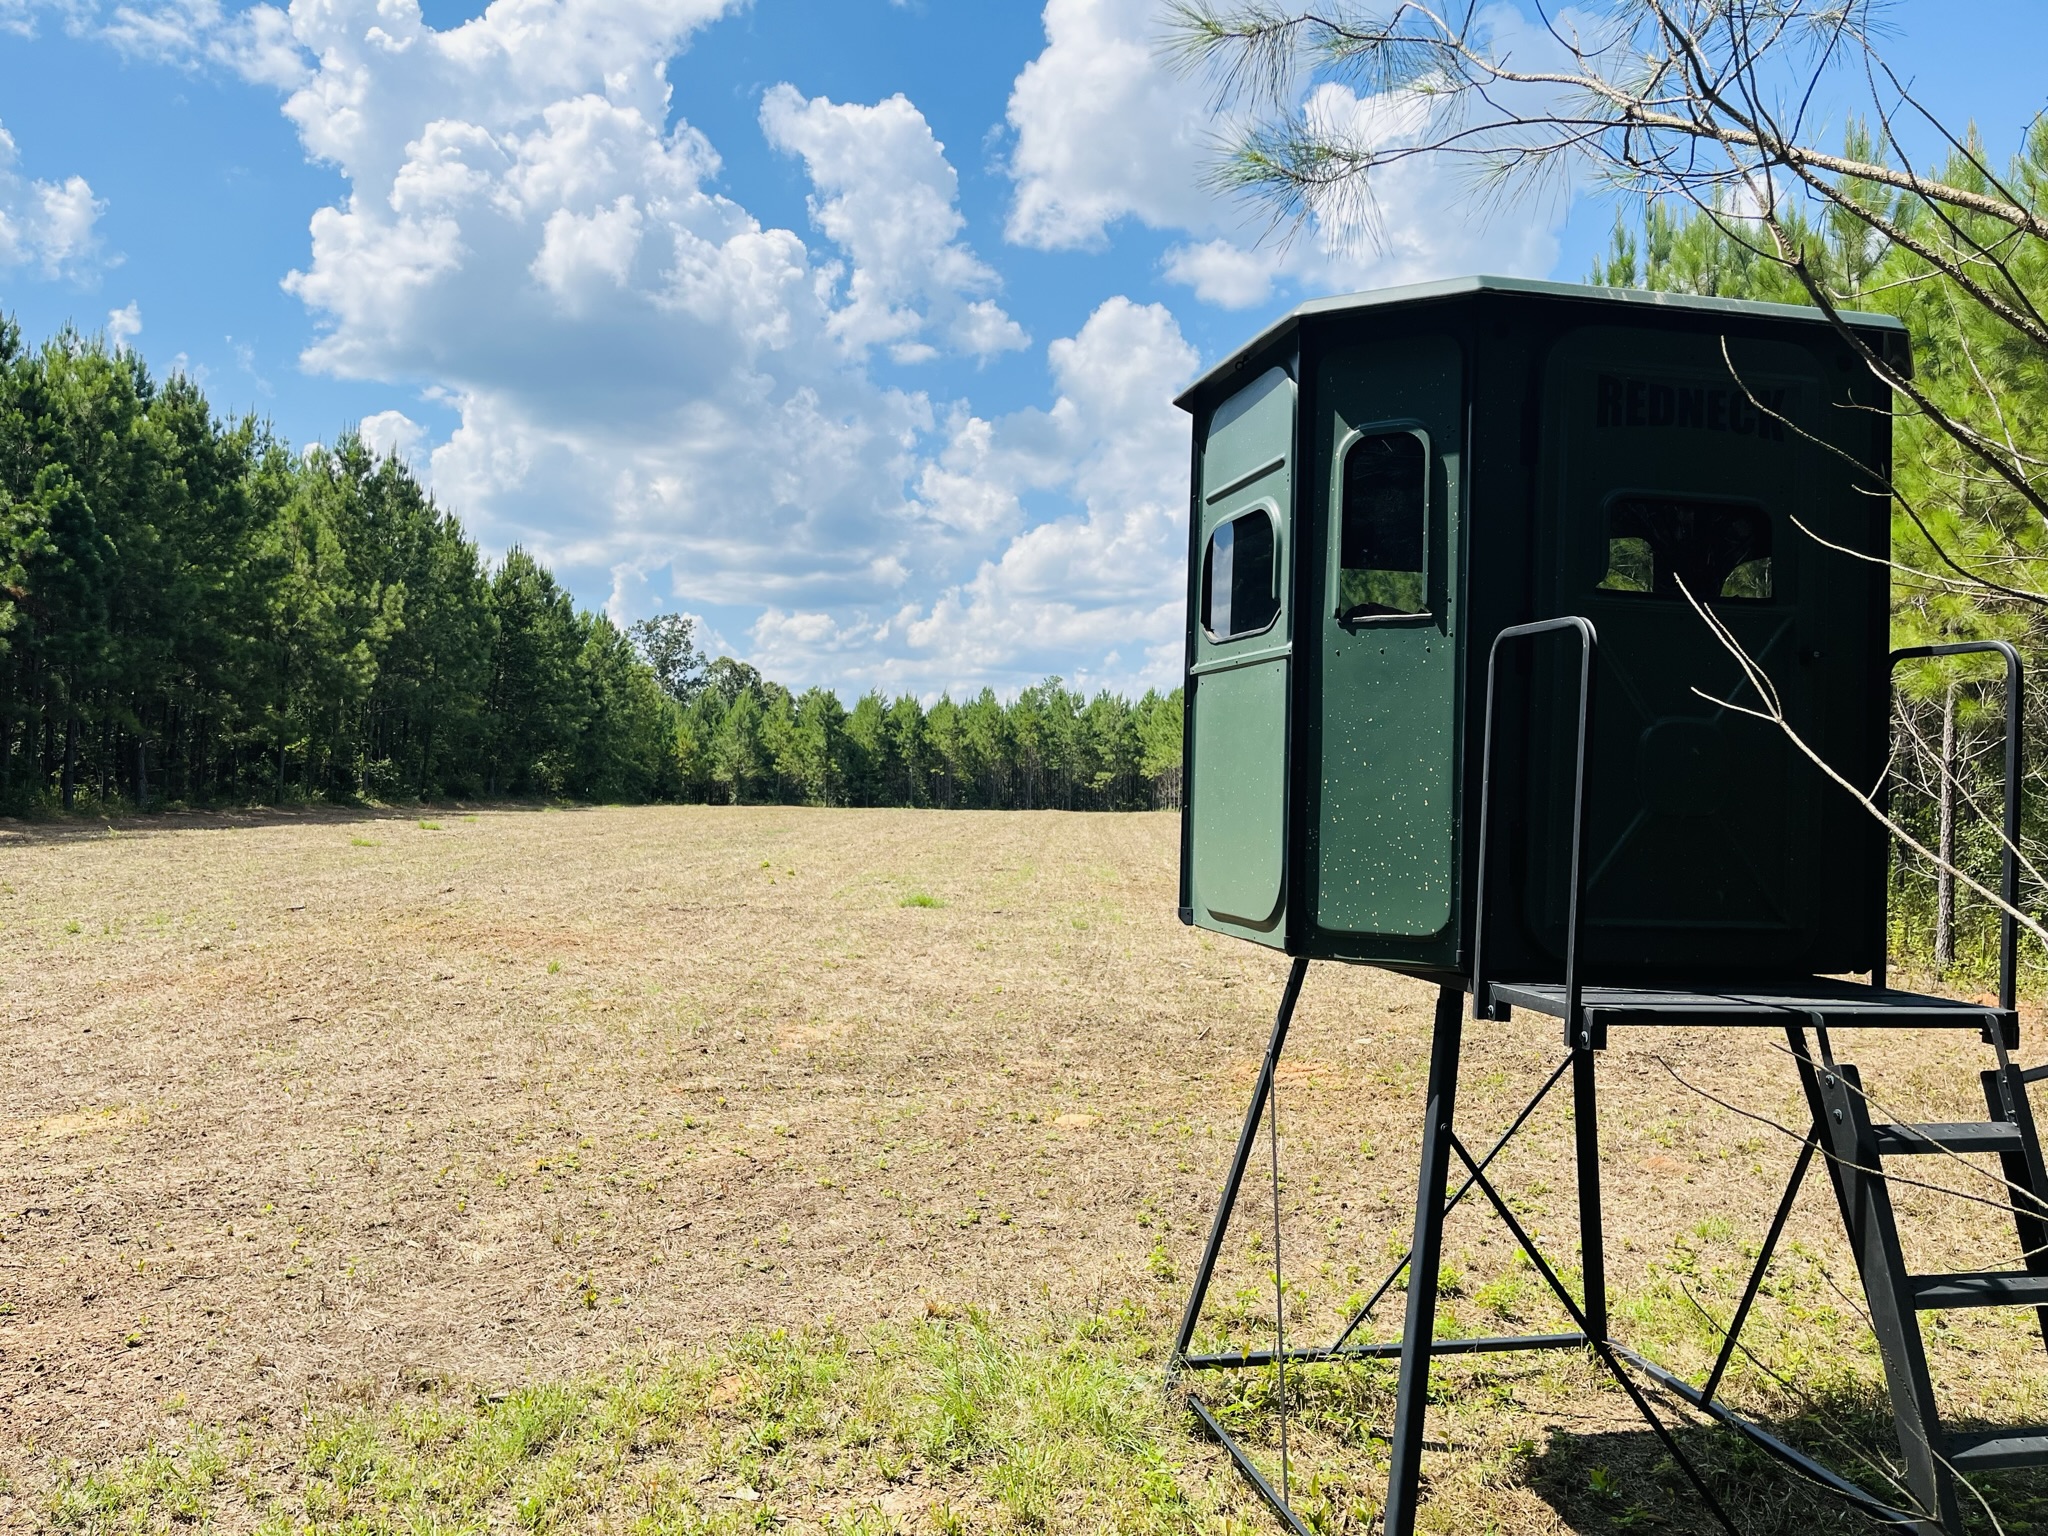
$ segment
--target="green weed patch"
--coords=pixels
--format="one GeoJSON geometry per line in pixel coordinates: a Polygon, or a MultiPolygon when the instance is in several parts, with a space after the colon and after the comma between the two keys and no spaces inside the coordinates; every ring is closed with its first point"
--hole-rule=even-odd
{"type": "Polygon", "coordinates": [[[760,1333],[728,1349],[640,1365],[603,1378],[465,1395],[442,1393],[377,1409],[312,1413],[295,1433],[227,1442],[209,1430],[99,1469],[62,1468],[45,1513],[62,1530],[101,1532],[225,1528],[353,1533],[613,1530],[653,1536],[798,1528],[839,1532],[1096,1530],[1141,1533],[1234,1528],[1245,1504],[1240,1485],[1192,1436],[1126,1321],[1096,1319],[1019,1342],[976,1311],[854,1337],[834,1330],[760,1333]]]}

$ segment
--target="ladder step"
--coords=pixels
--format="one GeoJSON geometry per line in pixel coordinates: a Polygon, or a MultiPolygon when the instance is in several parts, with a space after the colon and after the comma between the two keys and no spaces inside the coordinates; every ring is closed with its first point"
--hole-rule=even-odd
{"type": "Polygon", "coordinates": [[[1951,1433],[1947,1438],[1947,1457],[1957,1470],[1965,1472],[2048,1465],[2048,1427],[2008,1428],[1987,1431],[1951,1433]]]}
{"type": "Polygon", "coordinates": [[[2048,1275],[2036,1275],[2023,1272],[1995,1272],[1924,1275],[1910,1277],[1915,1307],[1920,1310],[2019,1305],[2048,1306],[2048,1275]]]}
{"type": "Polygon", "coordinates": [[[1874,1126],[1878,1151],[1884,1155],[1922,1155],[1944,1153],[2000,1153],[2020,1150],[2024,1144],[2019,1127],[2009,1121],[1918,1124],[1878,1124],[1874,1126]]]}

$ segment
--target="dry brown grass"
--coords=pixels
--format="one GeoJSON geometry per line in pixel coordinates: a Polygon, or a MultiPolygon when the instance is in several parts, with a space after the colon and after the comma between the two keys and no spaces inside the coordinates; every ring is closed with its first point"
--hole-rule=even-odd
{"type": "MultiPolygon", "coordinates": [[[[95,829],[14,827],[0,835],[0,962],[8,1045],[0,1070],[0,1391],[15,1521],[32,1523],[53,1466],[103,1462],[208,1423],[286,1437],[307,1407],[382,1406],[429,1387],[550,1382],[826,1317],[847,1330],[984,1308],[1000,1332],[1125,1305],[1158,1343],[1196,1253],[1284,973],[1277,957],[1176,923],[1171,817],[676,808],[371,814],[170,817],[95,829]]],[[[1710,1106],[1678,1079],[1796,1124],[1797,1083],[1766,1036],[1675,1032],[1620,1038],[1603,1067],[1615,1291],[1624,1323],[1688,1365],[1711,1348],[1680,1288],[1722,1315],[1791,1154],[1782,1138],[1710,1106]]],[[[1313,970],[1280,1088],[1292,1329],[1323,1331],[1406,1239],[1431,997],[1422,985],[1329,965],[1313,970]]],[[[1431,1463],[1443,1529],[1592,1530],[1638,1518],[1690,1530],[1617,1394],[1599,1389],[1582,1361],[1556,1358],[1462,1370],[1431,1463]]],[[[1787,1282],[1758,1335],[1838,1409],[1875,1370],[1853,1347],[1852,1270],[1818,1177],[1796,1220],[1787,1282]]],[[[2048,1373],[2020,1318],[1956,1315],[1936,1331],[1951,1403],[2048,1417],[2048,1373]]],[[[1467,1330],[1552,1326],[1557,1316],[1474,1205],[1453,1225],[1451,1310],[1467,1330]]],[[[1891,1104],[1970,1118],[1978,1048],[1950,1039],[1844,1042],[1891,1104]]],[[[1514,1111],[1556,1058],[1550,1023],[1474,1028],[1461,1116],[1475,1142],[1514,1111]]],[[[1503,1176],[1541,1236],[1569,1258],[1576,1218],[1562,1105],[1539,1116],[1503,1176]]],[[[1216,1292],[1211,1333],[1256,1344],[1270,1318],[1270,1190],[1249,1193],[1216,1292]]],[[[1926,1267],[2011,1236],[1984,1209],[1905,1199],[1926,1267]]],[[[1306,1447],[1352,1460],[1330,1508],[1365,1499],[1378,1446],[1338,1430],[1337,1400],[1306,1447]]],[[[1797,1416],[1800,1400],[1747,1371],[1735,1385],[1758,1408],[1797,1416]]],[[[1796,1495],[1758,1492],[1755,1509],[1813,1530],[1796,1495]]]]}

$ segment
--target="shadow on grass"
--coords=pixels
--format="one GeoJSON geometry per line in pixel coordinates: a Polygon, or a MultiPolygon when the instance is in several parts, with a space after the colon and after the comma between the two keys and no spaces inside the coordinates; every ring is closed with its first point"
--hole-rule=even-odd
{"type": "MultiPolygon", "coordinates": [[[[1591,1536],[1644,1531],[1720,1533],[1724,1531],[1658,1437],[1648,1429],[1599,1433],[1554,1431],[1525,1465],[1527,1484],[1555,1510],[1568,1529],[1591,1536]]],[[[1829,1536],[1885,1529],[1844,1500],[1727,1427],[1702,1423],[1666,1399],[1657,1405],[1676,1442],[1743,1536],[1829,1536]]],[[[1891,1506],[1910,1513],[1915,1503],[1906,1487],[1889,1411],[1880,1398],[1843,1398],[1818,1402],[1806,1412],[1762,1422],[1762,1427],[1891,1506]]],[[[1974,1536],[2048,1531],[2048,1468],[1975,1475],[1959,1488],[1966,1532],[1974,1536]]]]}
{"type": "MultiPolygon", "coordinates": [[[[1510,1530],[1499,1522],[1517,1486],[1551,1507],[1565,1530],[1585,1536],[1648,1532],[1726,1536],[1720,1524],[1659,1437],[1647,1427],[1611,1427],[1614,1413],[1631,1411],[1612,1384],[1585,1371],[1574,1394],[1543,1383],[1543,1367],[1492,1363],[1433,1385],[1429,1433],[1425,1457],[1422,1530],[1510,1530]],[[1485,1402],[1530,1419],[1492,1438],[1460,1411],[1485,1402]]],[[[1396,1375],[1388,1362],[1315,1367],[1290,1377],[1293,1506],[1314,1530],[1327,1536],[1371,1536],[1385,1492],[1396,1375]]],[[[1660,1418],[1742,1536],[1862,1536],[1884,1529],[1851,1504],[1740,1435],[1660,1393],[1649,1392],[1660,1418]]],[[[1911,1511],[1887,1401],[1879,1392],[1842,1390],[1817,1394],[1799,1413],[1757,1418],[1763,1428],[1895,1508],[1911,1511]]],[[[1209,1372],[1187,1381],[1277,1486],[1279,1480],[1276,1399],[1270,1372],[1209,1372]]],[[[1977,1475],[1961,1490],[1968,1536],[2048,1534],[2048,1468],[1977,1475]]]]}

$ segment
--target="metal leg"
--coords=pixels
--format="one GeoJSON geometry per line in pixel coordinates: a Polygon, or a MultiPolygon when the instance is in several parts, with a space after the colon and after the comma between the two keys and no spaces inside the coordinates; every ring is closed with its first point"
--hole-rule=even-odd
{"type": "Polygon", "coordinates": [[[1572,1055],[1575,1135],[1580,1222],[1580,1249],[1587,1332],[1594,1341],[1605,1341],[1609,1336],[1608,1311],[1604,1265],[1604,1235],[1602,1213],[1597,1115],[1596,1054],[1587,1043],[1574,1044],[1572,1055]]]}
{"type": "Polygon", "coordinates": [[[1261,1119],[1309,963],[1305,956],[1293,961],[1254,1091],[1226,1177],[1173,1351],[1173,1359],[1176,1364],[1188,1353],[1245,1172],[1255,1147],[1261,1119]]]}
{"type": "Polygon", "coordinates": [[[1384,1536],[1413,1536],[1419,1499],[1419,1467],[1424,1433],[1437,1297],[1463,1019],[1463,997],[1455,988],[1443,987],[1437,1001],[1422,1146],[1414,1232],[1409,1269],[1408,1300],[1392,1447],[1392,1463],[1383,1523],[1384,1536]]]}

